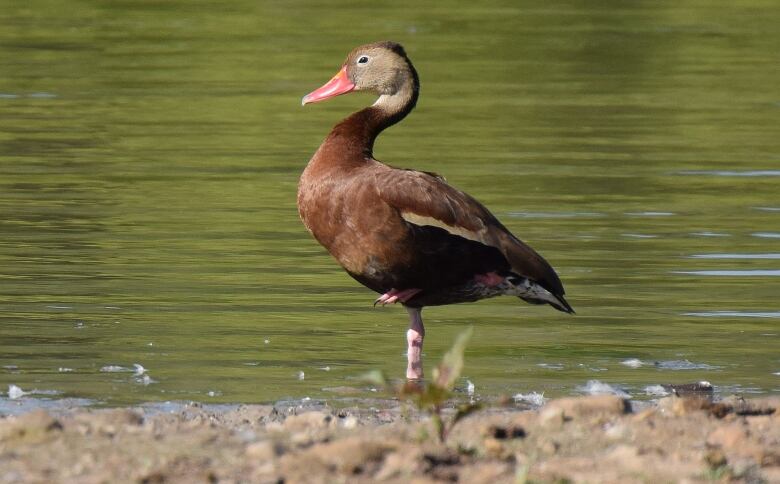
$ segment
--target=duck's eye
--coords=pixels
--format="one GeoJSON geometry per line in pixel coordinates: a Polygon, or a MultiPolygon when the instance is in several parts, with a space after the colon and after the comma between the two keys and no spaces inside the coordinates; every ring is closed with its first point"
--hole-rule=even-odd
{"type": "Polygon", "coordinates": [[[357,60],[358,64],[364,64],[368,63],[369,59],[369,57],[367,56],[362,56],[357,60]]]}

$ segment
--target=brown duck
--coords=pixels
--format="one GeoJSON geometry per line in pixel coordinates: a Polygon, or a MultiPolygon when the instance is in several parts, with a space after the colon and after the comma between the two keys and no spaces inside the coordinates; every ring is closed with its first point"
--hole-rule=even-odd
{"type": "Polygon", "coordinates": [[[501,295],[516,296],[532,304],[548,304],[563,312],[575,312],[564,298],[564,289],[558,276],[544,258],[508,231],[483,205],[467,194],[451,186],[436,174],[392,167],[373,158],[374,141],[380,132],[403,119],[416,106],[419,90],[418,76],[401,45],[391,42],[378,42],[356,48],[349,54],[340,70],[329,82],[304,97],[301,104],[313,103],[353,91],[370,91],[379,96],[374,104],[351,115],[336,125],[313,156],[300,178],[297,201],[300,215],[306,227],[354,279],[381,295],[374,304],[403,303],[409,314],[407,379],[420,379],[423,375],[421,352],[425,333],[420,313],[424,306],[469,302],[501,295]]]}

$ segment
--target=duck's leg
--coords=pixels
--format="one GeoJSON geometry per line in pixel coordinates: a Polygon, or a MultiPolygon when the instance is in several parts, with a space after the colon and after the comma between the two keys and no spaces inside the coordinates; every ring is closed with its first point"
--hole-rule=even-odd
{"type": "Polygon", "coordinates": [[[405,302],[410,299],[418,293],[421,292],[421,289],[411,288],[413,289],[400,290],[392,289],[375,300],[374,305],[380,304],[384,305],[389,304],[393,304],[397,302],[405,302]]]}
{"type": "Polygon", "coordinates": [[[408,345],[407,354],[407,358],[408,362],[406,374],[407,379],[414,380],[422,379],[423,375],[422,356],[422,350],[425,331],[421,315],[422,308],[407,307],[406,308],[409,314],[410,318],[409,328],[407,332],[407,341],[408,345]]]}

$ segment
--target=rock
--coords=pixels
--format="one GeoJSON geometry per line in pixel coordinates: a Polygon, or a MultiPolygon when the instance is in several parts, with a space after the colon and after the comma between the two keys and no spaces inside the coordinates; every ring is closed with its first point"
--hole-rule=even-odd
{"type": "Polygon", "coordinates": [[[775,467],[770,467],[762,469],[763,482],[767,482],[772,483],[780,482],[780,466],[773,466],[775,467]]]}
{"type": "Polygon", "coordinates": [[[523,427],[510,425],[511,426],[492,425],[487,428],[487,434],[491,437],[499,440],[523,438],[527,435],[523,427]]]}
{"type": "Polygon", "coordinates": [[[712,406],[711,402],[708,398],[670,396],[670,397],[663,398],[658,401],[659,410],[663,413],[674,416],[685,416],[695,412],[709,410],[712,406]]]}
{"type": "Polygon", "coordinates": [[[711,399],[714,391],[713,387],[709,381],[701,381],[700,382],[681,384],[662,384],[661,386],[668,391],[678,397],[689,397],[687,396],[701,397],[711,399]]]}
{"type": "Polygon", "coordinates": [[[633,416],[633,420],[639,422],[651,420],[653,418],[659,413],[656,408],[651,407],[643,410],[633,416]]]}
{"type": "Polygon", "coordinates": [[[613,425],[608,425],[604,432],[605,437],[611,440],[621,440],[628,437],[631,433],[628,427],[622,423],[616,423],[613,425]]]}
{"type": "Polygon", "coordinates": [[[711,446],[720,446],[728,450],[732,450],[743,446],[748,442],[749,434],[747,429],[740,424],[732,424],[720,427],[715,429],[707,438],[707,444],[711,446]]]}
{"type": "Polygon", "coordinates": [[[248,458],[263,461],[272,460],[276,455],[274,445],[269,441],[260,441],[248,445],[245,450],[245,454],[248,458]]]}
{"type": "Polygon", "coordinates": [[[452,482],[458,480],[458,465],[461,464],[461,455],[451,449],[440,446],[426,448],[423,455],[424,472],[429,475],[438,482],[452,482]]]}
{"type": "Polygon", "coordinates": [[[542,410],[543,414],[550,412],[550,416],[556,409],[561,411],[565,419],[574,419],[586,417],[608,415],[608,416],[625,414],[631,411],[630,403],[627,399],[613,395],[598,395],[594,396],[563,398],[550,401],[542,410]]]}
{"type": "Polygon", "coordinates": [[[500,457],[504,452],[504,446],[497,438],[489,437],[483,440],[483,445],[486,454],[492,456],[496,457],[500,457]]]}
{"type": "Polygon", "coordinates": [[[558,442],[551,440],[546,440],[539,445],[540,450],[545,454],[549,455],[553,455],[557,454],[558,450],[560,449],[560,445],[558,442]]]}
{"type": "Polygon", "coordinates": [[[357,427],[359,422],[358,423],[358,419],[354,416],[347,416],[341,420],[341,424],[343,428],[348,429],[353,429],[357,427]]]}
{"type": "Polygon", "coordinates": [[[349,437],[339,440],[313,446],[299,455],[299,459],[291,461],[295,467],[302,462],[318,463],[328,469],[333,469],[345,474],[362,474],[366,472],[368,467],[378,467],[386,454],[394,450],[396,446],[392,444],[356,437],[349,437]]]}
{"type": "Polygon", "coordinates": [[[487,463],[481,463],[463,468],[458,477],[458,482],[469,483],[493,483],[497,481],[508,481],[512,470],[510,466],[503,462],[491,462],[487,463]]]}
{"type": "Polygon", "coordinates": [[[539,424],[545,427],[560,428],[565,421],[564,410],[558,406],[552,406],[554,407],[544,408],[539,412],[539,424]]]}
{"type": "MultiPolygon", "coordinates": [[[[780,465],[780,449],[776,446],[767,446],[760,443],[758,437],[751,434],[745,423],[741,422],[735,422],[717,428],[709,434],[706,440],[707,445],[717,448],[722,448],[726,455],[747,459],[756,464],[764,466],[780,465]]],[[[729,463],[733,460],[730,456],[729,463]]]]}
{"type": "Polygon", "coordinates": [[[296,415],[288,416],[284,421],[283,426],[286,431],[292,432],[325,428],[333,421],[333,416],[327,413],[320,411],[311,411],[296,415]]]}
{"type": "Polygon", "coordinates": [[[407,478],[415,474],[419,474],[422,469],[423,453],[420,448],[412,447],[405,447],[396,452],[393,452],[386,456],[381,467],[374,477],[376,481],[381,481],[396,478],[407,478]]]}
{"type": "Polygon", "coordinates": [[[635,472],[641,472],[645,467],[645,463],[640,452],[636,447],[628,445],[619,445],[606,455],[606,459],[613,461],[616,466],[635,472]]]}
{"type": "Polygon", "coordinates": [[[723,452],[720,448],[715,448],[707,451],[704,455],[704,459],[708,466],[712,469],[716,469],[726,465],[728,460],[723,452]]]}
{"type": "Polygon", "coordinates": [[[0,429],[0,442],[14,446],[17,445],[27,445],[49,441],[57,437],[63,429],[62,423],[43,410],[36,410],[21,416],[9,418],[5,424],[0,429]]]}

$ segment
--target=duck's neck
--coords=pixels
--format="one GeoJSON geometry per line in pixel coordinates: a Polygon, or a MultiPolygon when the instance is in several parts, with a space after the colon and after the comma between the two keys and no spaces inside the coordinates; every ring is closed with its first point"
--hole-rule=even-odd
{"type": "Polygon", "coordinates": [[[341,151],[346,150],[348,158],[359,159],[372,158],[374,142],[379,134],[385,129],[399,122],[412,111],[416,104],[419,93],[419,83],[416,71],[410,66],[410,75],[395,93],[391,95],[387,94],[381,95],[373,105],[356,112],[346,118],[334,127],[323,145],[338,145],[341,151]]]}

